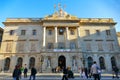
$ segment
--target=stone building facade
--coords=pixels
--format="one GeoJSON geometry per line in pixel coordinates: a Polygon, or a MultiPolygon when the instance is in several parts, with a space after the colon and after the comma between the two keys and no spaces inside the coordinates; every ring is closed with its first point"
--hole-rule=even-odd
{"type": "Polygon", "coordinates": [[[74,72],[78,72],[78,68],[81,67],[85,67],[90,68],[92,64],[93,60],[94,62],[95,60],[102,70],[106,71],[110,71],[112,70],[112,66],[116,66],[120,67],[120,62],[119,64],[120,58],[120,54],[118,42],[116,34],[115,26],[116,22],[111,18],[79,18],[75,16],[73,16],[65,12],[65,11],[61,9],[58,11],[51,15],[49,15],[43,18],[7,18],[5,22],[2,23],[5,25],[2,43],[1,47],[0,58],[0,69],[6,71],[13,71],[15,65],[19,65],[23,66],[26,64],[29,69],[33,66],[35,66],[39,72],[52,72],[52,69],[58,67],[58,66],[61,68],[65,67],[70,66],[74,72]]]}
{"type": "Polygon", "coordinates": [[[0,48],[1,46],[2,38],[3,32],[3,30],[0,26],[0,48]]]}
{"type": "Polygon", "coordinates": [[[117,32],[117,36],[119,45],[120,48],[120,32],[117,32]]]}

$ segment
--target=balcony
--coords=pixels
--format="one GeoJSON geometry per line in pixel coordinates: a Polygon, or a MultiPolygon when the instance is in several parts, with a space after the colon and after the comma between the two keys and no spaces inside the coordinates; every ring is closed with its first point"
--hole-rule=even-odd
{"type": "Polygon", "coordinates": [[[80,52],[81,49],[41,49],[41,52],[71,52],[69,53],[76,52],[80,52]]]}

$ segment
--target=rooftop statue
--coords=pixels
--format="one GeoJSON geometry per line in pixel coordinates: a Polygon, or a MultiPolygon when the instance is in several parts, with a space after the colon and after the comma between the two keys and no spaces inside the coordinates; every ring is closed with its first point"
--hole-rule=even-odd
{"type": "MultiPolygon", "coordinates": [[[[45,19],[79,19],[75,16],[73,16],[64,11],[64,9],[60,6],[62,5],[58,4],[58,10],[56,11],[55,9],[55,12],[51,15],[46,16],[45,19]]],[[[56,6],[53,7],[56,9],[56,6]]]]}

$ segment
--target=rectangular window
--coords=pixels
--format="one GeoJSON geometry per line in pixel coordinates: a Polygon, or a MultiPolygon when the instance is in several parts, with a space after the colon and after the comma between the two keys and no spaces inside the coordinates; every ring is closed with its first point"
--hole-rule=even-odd
{"type": "Polygon", "coordinates": [[[108,36],[112,35],[111,34],[110,30],[106,30],[106,35],[108,36]]]}
{"type": "Polygon", "coordinates": [[[36,30],[33,30],[32,33],[32,35],[36,35],[37,31],[36,33],[36,30]]]}
{"type": "Polygon", "coordinates": [[[10,30],[10,34],[9,32],[10,35],[14,35],[15,30],[14,32],[14,30],[10,30]]]}
{"type": "Polygon", "coordinates": [[[103,46],[102,41],[97,41],[98,49],[98,51],[103,51],[103,46]]]}
{"type": "Polygon", "coordinates": [[[12,42],[7,42],[6,48],[6,52],[12,52],[12,42]]]}
{"type": "Polygon", "coordinates": [[[76,47],[76,46],[75,42],[70,42],[70,49],[75,49],[76,47]]]}
{"type": "Polygon", "coordinates": [[[86,42],[86,49],[87,51],[91,51],[91,43],[90,42],[86,42]]]}
{"type": "Polygon", "coordinates": [[[24,46],[25,42],[21,41],[19,42],[18,43],[18,52],[22,52],[21,51],[23,52],[24,50],[24,46]]]}
{"type": "Polygon", "coordinates": [[[36,51],[36,46],[35,42],[31,42],[31,51],[36,51]]]}
{"type": "Polygon", "coordinates": [[[54,48],[53,43],[48,43],[47,48],[49,49],[53,49],[54,48]]]}
{"type": "Polygon", "coordinates": [[[100,31],[98,30],[96,30],[96,35],[100,35],[100,31]]]}
{"type": "Polygon", "coordinates": [[[51,35],[52,35],[52,30],[48,30],[48,34],[51,35]]]}
{"type": "Polygon", "coordinates": [[[65,49],[65,44],[63,42],[59,42],[58,44],[58,48],[61,49],[65,49]]]}
{"type": "Polygon", "coordinates": [[[71,35],[74,35],[75,33],[73,29],[71,29],[70,32],[71,35]]]}
{"type": "Polygon", "coordinates": [[[90,34],[90,31],[89,30],[85,30],[86,37],[87,36],[91,35],[90,34]]]}
{"type": "Polygon", "coordinates": [[[110,51],[114,51],[114,45],[112,41],[109,41],[108,44],[108,48],[110,51]]]}
{"type": "Polygon", "coordinates": [[[21,30],[21,35],[25,35],[26,34],[26,30],[21,30]]]}

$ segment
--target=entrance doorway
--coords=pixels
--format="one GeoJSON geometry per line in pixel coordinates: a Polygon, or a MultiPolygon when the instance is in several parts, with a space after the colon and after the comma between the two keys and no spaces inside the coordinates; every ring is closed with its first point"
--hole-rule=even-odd
{"type": "Polygon", "coordinates": [[[58,65],[61,69],[66,68],[66,59],[62,54],[60,57],[59,55],[58,61],[58,65]]]}

